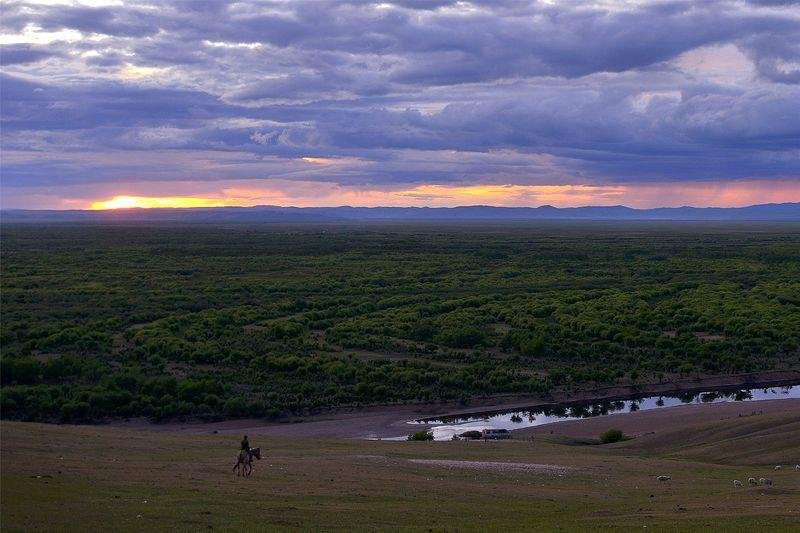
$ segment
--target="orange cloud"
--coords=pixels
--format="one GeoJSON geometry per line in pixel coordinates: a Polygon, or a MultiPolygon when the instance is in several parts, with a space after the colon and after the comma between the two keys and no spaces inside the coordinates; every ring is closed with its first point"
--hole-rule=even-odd
{"type": "Polygon", "coordinates": [[[401,191],[392,195],[396,199],[421,198],[451,206],[478,204],[509,206],[536,206],[544,204],[567,206],[585,205],[595,202],[606,203],[610,201],[617,202],[626,192],[625,186],[565,185],[478,185],[462,186],[422,185],[406,191],[401,191]]]}

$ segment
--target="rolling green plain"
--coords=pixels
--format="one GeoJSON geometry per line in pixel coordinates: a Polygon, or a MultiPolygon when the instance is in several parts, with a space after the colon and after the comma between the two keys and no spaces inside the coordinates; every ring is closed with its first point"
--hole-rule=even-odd
{"type": "Polygon", "coordinates": [[[80,225],[4,225],[2,232],[2,418],[37,421],[96,421],[118,417],[144,416],[155,420],[273,417],[331,407],[408,402],[454,401],[503,394],[546,397],[554,391],[589,390],[600,385],[666,382],[678,378],[800,367],[800,227],[796,224],[719,223],[538,223],[212,226],[80,225]]]}

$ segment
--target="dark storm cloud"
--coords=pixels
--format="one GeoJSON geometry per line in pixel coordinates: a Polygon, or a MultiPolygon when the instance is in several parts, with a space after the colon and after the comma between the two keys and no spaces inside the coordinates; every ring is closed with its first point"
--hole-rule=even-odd
{"type": "Polygon", "coordinates": [[[104,126],[146,126],[178,121],[201,120],[234,115],[234,111],[216,98],[203,92],[187,90],[129,86],[116,82],[96,83],[86,87],[69,87],[36,83],[5,75],[1,78],[3,89],[0,99],[3,113],[2,120],[3,126],[7,131],[26,130],[84,130],[104,126]]]}
{"type": "Polygon", "coordinates": [[[747,0],[747,2],[752,4],[766,6],[791,6],[800,5],[800,0],[747,0]]]}
{"type": "Polygon", "coordinates": [[[774,39],[767,35],[759,35],[748,38],[744,41],[760,75],[765,78],[775,82],[796,84],[800,83],[800,29],[788,38],[784,39],[774,39]]]}
{"type": "Polygon", "coordinates": [[[146,12],[134,9],[96,8],[76,6],[74,7],[49,9],[35,20],[36,24],[47,30],[72,29],[87,33],[93,33],[129,37],[143,37],[155,34],[159,30],[158,14],[154,12],[146,12]]]}
{"type": "Polygon", "coordinates": [[[0,65],[6,65],[25,64],[34,63],[48,58],[61,56],[60,52],[44,47],[40,47],[24,44],[4,45],[0,46],[0,65]]]}
{"type": "Polygon", "coordinates": [[[9,35],[37,29],[54,33],[50,44],[14,43],[2,47],[2,150],[15,158],[3,163],[3,184],[16,186],[109,180],[133,176],[140,180],[254,178],[284,174],[349,183],[562,183],[565,175],[594,182],[800,177],[800,9],[791,1],[674,1],[623,6],[507,1],[465,3],[452,1],[312,2],[134,2],[112,7],[53,6],[13,3],[4,8],[2,26],[9,35]],[[305,156],[359,160],[359,165],[320,173],[305,165],[293,175],[291,166],[305,156]],[[174,155],[176,165],[160,162],[111,163],[107,154],[154,150],[174,155]],[[194,154],[202,154],[208,170],[180,170],[194,154]],[[80,31],[83,39],[63,32],[80,31]]]}
{"type": "Polygon", "coordinates": [[[418,10],[414,1],[381,10],[369,2],[341,3],[307,1],[292,4],[264,2],[209,11],[186,10],[183,2],[115,8],[62,7],[43,10],[29,20],[49,30],[70,29],[119,37],[152,37],[162,32],[168,36],[155,45],[165,49],[156,55],[154,44],[145,39],[131,42],[135,50],[147,49],[168,65],[202,41],[247,42],[291,49],[289,54],[278,54],[279,62],[287,62],[299,78],[308,75],[296,67],[317,68],[308,52],[357,55],[349,61],[367,71],[375,66],[362,60],[373,53],[385,56],[385,78],[407,83],[447,84],[541,75],[580,76],[603,71],[616,72],[645,67],[669,59],[693,47],[757,36],[774,40],[789,39],[799,31],[797,19],[773,13],[740,12],[724,2],[677,2],[647,5],[637,10],[613,12],[589,8],[564,10],[536,3],[531,4],[492,2],[483,3],[473,12],[453,12],[448,2],[423,3],[418,10]],[[438,6],[442,12],[430,10],[438,6]]]}

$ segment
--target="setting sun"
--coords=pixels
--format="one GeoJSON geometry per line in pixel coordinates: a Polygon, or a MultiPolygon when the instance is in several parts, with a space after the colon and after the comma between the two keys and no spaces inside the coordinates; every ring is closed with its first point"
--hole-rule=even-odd
{"type": "Polygon", "coordinates": [[[90,209],[95,210],[106,210],[136,208],[182,208],[205,207],[219,207],[227,205],[232,205],[231,203],[220,199],[208,198],[180,197],[151,197],[129,196],[116,196],[109,200],[92,202],[90,209]]]}

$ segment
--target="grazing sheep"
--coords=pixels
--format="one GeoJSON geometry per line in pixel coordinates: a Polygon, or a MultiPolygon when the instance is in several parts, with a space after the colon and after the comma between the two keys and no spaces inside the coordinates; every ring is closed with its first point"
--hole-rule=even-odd
{"type": "Polygon", "coordinates": [[[758,484],[757,480],[753,477],[749,477],[748,479],[748,483],[751,485],[756,485],[758,484]]]}
{"type": "Polygon", "coordinates": [[[776,471],[781,469],[781,465],[777,465],[774,467],[774,471],[775,469],[776,471]]]}
{"type": "Polygon", "coordinates": [[[771,486],[772,484],[772,480],[768,478],[762,478],[759,478],[759,483],[763,485],[767,485],[771,486]]]}
{"type": "Polygon", "coordinates": [[[671,477],[666,475],[659,475],[656,479],[659,481],[667,481],[671,479],[671,477]]]}
{"type": "Polygon", "coordinates": [[[735,480],[733,481],[734,487],[741,487],[743,486],[741,481],[737,480],[735,480]]]}

